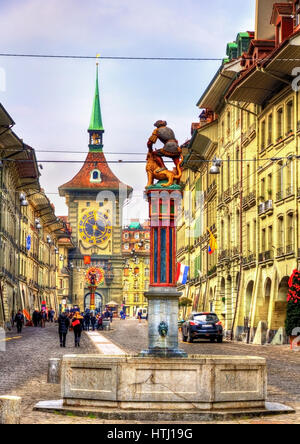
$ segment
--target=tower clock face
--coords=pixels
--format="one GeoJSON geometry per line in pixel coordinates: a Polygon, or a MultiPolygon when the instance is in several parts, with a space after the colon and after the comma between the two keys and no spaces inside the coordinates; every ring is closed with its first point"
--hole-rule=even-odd
{"type": "Polygon", "coordinates": [[[91,211],[84,214],[80,221],[79,226],[79,232],[81,237],[83,241],[91,245],[103,244],[109,240],[112,234],[112,228],[111,221],[108,214],[98,211],[91,211]]]}

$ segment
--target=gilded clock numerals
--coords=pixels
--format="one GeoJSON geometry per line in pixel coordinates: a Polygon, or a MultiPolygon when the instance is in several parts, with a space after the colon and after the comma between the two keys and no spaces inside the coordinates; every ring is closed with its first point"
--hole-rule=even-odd
{"type": "Polygon", "coordinates": [[[102,214],[104,213],[94,211],[90,211],[83,216],[80,222],[80,226],[79,233],[82,239],[90,244],[100,244],[106,242],[110,238],[112,231],[111,223],[107,214],[102,214]]]}

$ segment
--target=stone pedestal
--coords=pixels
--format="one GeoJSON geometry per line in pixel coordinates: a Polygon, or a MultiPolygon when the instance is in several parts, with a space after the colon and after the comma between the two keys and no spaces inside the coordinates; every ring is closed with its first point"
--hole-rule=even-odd
{"type": "Polygon", "coordinates": [[[178,300],[181,295],[175,288],[161,287],[152,287],[149,292],[144,293],[148,300],[148,341],[149,339],[148,349],[140,353],[141,357],[153,356],[154,357],[187,357],[187,354],[182,350],[178,349],[178,300]]]}
{"type": "Polygon", "coordinates": [[[20,424],[21,412],[21,399],[20,397],[12,396],[0,396],[0,424],[5,425],[3,424],[7,425],[20,424]]]}

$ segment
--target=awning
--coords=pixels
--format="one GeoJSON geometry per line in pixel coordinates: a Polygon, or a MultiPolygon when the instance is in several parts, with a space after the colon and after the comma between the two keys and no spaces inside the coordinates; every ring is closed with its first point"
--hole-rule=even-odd
{"type": "Polygon", "coordinates": [[[227,97],[232,101],[242,102],[249,103],[254,103],[260,105],[262,105],[268,97],[275,93],[278,88],[282,85],[281,81],[272,77],[268,73],[264,72],[257,68],[244,79],[239,82],[233,89],[233,92],[227,97]]]}
{"type": "Polygon", "coordinates": [[[200,108],[208,108],[215,112],[223,102],[224,97],[230,86],[239,73],[242,69],[240,64],[240,60],[236,60],[226,64],[220,68],[205,92],[196,105],[200,108]]]}
{"type": "Polygon", "coordinates": [[[270,55],[269,59],[266,58],[261,67],[257,67],[245,75],[244,79],[240,78],[231,88],[232,92],[229,92],[228,99],[235,101],[239,101],[247,103],[253,103],[261,105],[285,85],[291,85],[293,77],[292,75],[293,69],[300,66],[300,32],[296,32],[298,33],[292,37],[279,48],[270,55]]]}
{"type": "Polygon", "coordinates": [[[118,306],[119,304],[113,301],[112,301],[107,304],[105,305],[110,306],[118,306]]]}

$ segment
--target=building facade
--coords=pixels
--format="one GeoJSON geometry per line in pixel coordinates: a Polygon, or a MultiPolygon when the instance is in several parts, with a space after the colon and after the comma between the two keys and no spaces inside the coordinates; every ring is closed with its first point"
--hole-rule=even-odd
{"type": "Polygon", "coordinates": [[[187,291],[193,296],[195,310],[214,309],[222,320],[229,336],[249,341],[255,340],[258,324],[263,321],[267,327],[267,342],[271,342],[280,327],[284,327],[286,316],[288,285],[288,279],[294,269],[299,267],[300,258],[299,217],[299,145],[300,129],[299,92],[293,81],[292,72],[300,55],[298,2],[268,3],[268,8],[263,8],[263,0],[257,3],[256,33],[240,33],[235,41],[227,46],[227,57],[198,103],[202,112],[198,126],[190,142],[185,162],[184,183],[185,189],[195,196],[196,183],[201,190],[198,204],[201,215],[197,215],[196,196],[186,200],[192,205],[192,223],[200,225],[200,239],[197,230],[189,238],[189,243],[183,238],[184,226],[178,229],[179,245],[178,260],[196,262],[200,273],[192,269],[187,291]],[[212,255],[208,255],[209,234],[207,228],[211,229],[217,239],[219,249],[212,255]],[[220,174],[209,174],[215,156],[222,160],[220,174]],[[260,26],[268,19],[259,15],[268,13],[270,24],[267,30],[260,26]],[[272,31],[272,38],[265,39],[264,33],[272,31]]]}
{"type": "Polygon", "coordinates": [[[150,274],[150,226],[148,221],[142,224],[138,221],[133,220],[127,227],[123,228],[122,241],[122,251],[124,263],[123,284],[123,302],[127,315],[134,317],[140,308],[145,311],[147,309],[148,305],[147,299],[145,298],[144,293],[149,290],[150,274]]]}
{"type": "Polygon", "coordinates": [[[12,130],[14,123],[5,109],[0,104],[0,179],[1,183],[0,192],[0,315],[0,327],[11,328],[11,321],[18,309],[26,310],[30,315],[34,309],[40,309],[43,301],[50,308],[58,309],[57,299],[56,274],[58,265],[57,258],[58,254],[57,241],[62,223],[55,215],[55,209],[40,186],[39,180],[40,174],[34,150],[23,142],[12,130]]]}
{"type": "Polygon", "coordinates": [[[100,268],[105,275],[105,279],[101,287],[97,290],[95,302],[96,309],[101,310],[112,301],[121,305],[123,293],[122,282],[123,269],[122,246],[122,213],[124,203],[132,192],[131,188],[121,182],[114,174],[107,163],[103,149],[103,137],[104,131],[102,120],[100,105],[98,79],[98,68],[97,71],[96,88],[90,125],[88,129],[89,139],[89,151],[86,159],[79,173],[71,180],[59,188],[60,195],[65,197],[69,212],[68,219],[72,232],[72,242],[75,247],[68,252],[68,267],[70,271],[70,283],[69,296],[73,305],[78,305],[83,310],[90,307],[90,293],[85,278],[86,268],[84,264],[84,256],[91,256],[91,262],[90,267],[100,268]]]}

